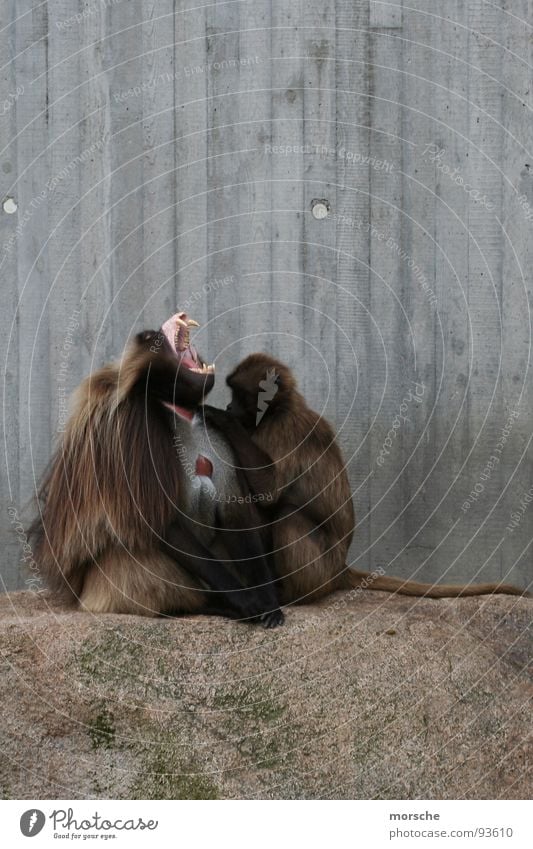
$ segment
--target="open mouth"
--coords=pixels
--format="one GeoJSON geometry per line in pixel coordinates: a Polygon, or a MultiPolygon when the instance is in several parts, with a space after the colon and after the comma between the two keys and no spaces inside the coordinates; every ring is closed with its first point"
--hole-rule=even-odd
{"type": "Polygon", "coordinates": [[[215,370],[214,364],[208,365],[204,363],[195,348],[190,342],[190,328],[199,326],[198,322],[188,317],[185,312],[179,312],[174,315],[165,322],[161,328],[175,354],[179,360],[179,363],[190,371],[202,375],[213,374],[215,370]]]}

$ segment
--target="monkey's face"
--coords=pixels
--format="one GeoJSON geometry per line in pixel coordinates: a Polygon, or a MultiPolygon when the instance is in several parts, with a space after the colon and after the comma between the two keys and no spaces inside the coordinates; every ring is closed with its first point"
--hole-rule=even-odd
{"type": "Polygon", "coordinates": [[[243,360],[228,377],[226,382],[232,391],[232,399],[227,408],[248,430],[252,430],[288,406],[295,389],[295,382],[288,368],[268,354],[256,353],[243,360]]]}
{"type": "Polygon", "coordinates": [[[175,393],[176,401],[186,406],[198,406],[213,387],[215,379],[215,366],[206,364],[190,341],[190,329],[200,325],[184,312],[178,312],[166,321],[162,326],[158,338],[175,360],[177,366],[175,393]]]}

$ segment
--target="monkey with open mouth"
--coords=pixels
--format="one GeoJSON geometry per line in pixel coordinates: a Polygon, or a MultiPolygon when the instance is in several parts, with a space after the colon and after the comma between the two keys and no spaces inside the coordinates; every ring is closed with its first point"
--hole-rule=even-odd
{"type": "Polygon", "coordinates": [[[273,472],[268,456],[249,439],[240,440],[235,432],[224,435],[198,412],[215,381],[214,366],[206,364],[190,341],[190,330],[199,324],[180,311],[165,322],[160,330],[137,333],[119,362],[107,365],[90,375],[76,390],[64,434],[39,490],[39,514],[29,532],[35,541],[36,558],[52,590],[64,599],[92,613],[132,613],[144,615],[203,613],[261,622],[267,628],[283,623],[275,578],[263,551],[255,503],[246,496],[267,494],[273,487],[273,472]]]}

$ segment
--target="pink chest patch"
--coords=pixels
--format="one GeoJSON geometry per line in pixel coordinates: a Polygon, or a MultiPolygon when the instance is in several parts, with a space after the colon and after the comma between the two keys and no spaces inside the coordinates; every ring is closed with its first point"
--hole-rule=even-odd
{"type": "MultiPolygon", "coordinates": [[[[197,476],[203,476],[212,478],[213,472],[213,466],[210,460],[203,455],[198,455],[195,464],[195,472],[197,476]]],[[[167,402],[163,402],[165,406],[177,415],[189,421],[192,421],[194,417],[194,412],[182,407],[167,402]]]]}
{"type": "Polygon", "coordinates": [[[194,412],[186,408],[167,402],[163,402],[164,406],[170,410],[176,415],[187,420],[188,421],[192,421],[194,417],[194,412]]]}
{"type": "Polygon", "coordinates": [[[202,455],[199,455],[196,460],[195,467],[196,474],[199,476],[204,476],[212,478],[213,470],[213,466],[210,460],[206,457],[202,455]]]}

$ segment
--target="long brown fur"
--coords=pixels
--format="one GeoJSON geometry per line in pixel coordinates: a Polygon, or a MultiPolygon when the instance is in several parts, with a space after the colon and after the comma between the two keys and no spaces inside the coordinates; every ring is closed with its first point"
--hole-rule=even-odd
{"type": "Polygon", "coordinates": [[[162,613],[198,611],[206,604],[201,590],[178,565],[159,550],[159,542],[177,510],[181,473],[180,463],[168,463],[169,432],[162,405],[155,404],[149,407],[142,391],[142,379],[149,369],[160,367],[161,357],[133,342],[120,363],[107,366],[94,373],[81,384],[73,398],[72,411],[60,445],[40,490],[41,513],[32,530],[37,539],[36,556],[51,589],[65,600],[95,612],[134,613],[153,616],[162,613]]]}
{"type": "Polygon", "coordinates": [[[233,392],[231,410],[247,429],[255,443],[274,460],[279,498],[275,512],[265,519],[270,525],[275,570],[280,578],[282,603],[309,603],[334,591],[364,586],[368,589],[434,598],[469,596],[496,593],[523,595],[523,591],[511,585],[494,583],[474,585],[432,585],[388,577],[373,577],[370,573],[347,568],[346,559],[355,526],[355,517],[348,478],[341,453],[330,425],[307,406],[288,367],[267,354],[257,353],[246,357],[226,380],[233,392]],[[256,417],[260,386],[268,373],[277,375],[277,392],[268,403],[268,408],[256,427],[256,417]]]}

